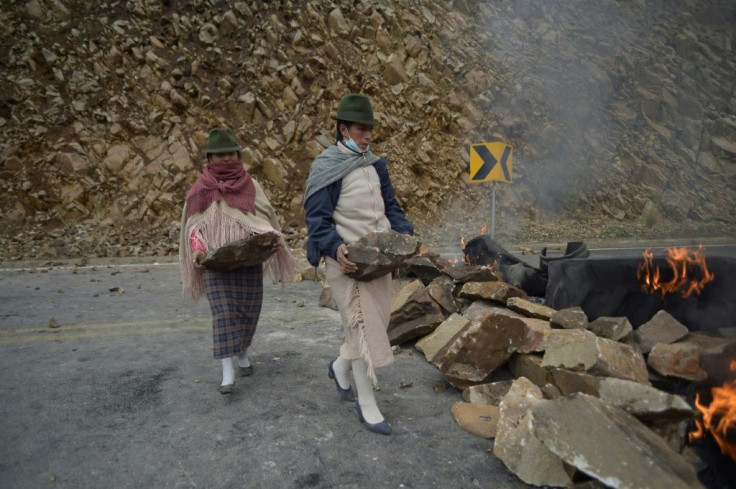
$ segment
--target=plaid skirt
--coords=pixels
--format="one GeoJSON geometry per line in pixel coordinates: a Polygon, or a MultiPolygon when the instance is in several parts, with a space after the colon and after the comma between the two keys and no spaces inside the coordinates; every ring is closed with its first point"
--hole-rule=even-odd
{"type": "Polygon", "coordinates": [[[208,298],[213,318],[213,352],[216,359],[231,357],[245,352],[251,344],[257,325],[262,305],[263,293],[263,269],[261,264],[255,266],[240,268],[227,272],[221,272],[209,270],[203,271],[204,288],[208,298]]]}

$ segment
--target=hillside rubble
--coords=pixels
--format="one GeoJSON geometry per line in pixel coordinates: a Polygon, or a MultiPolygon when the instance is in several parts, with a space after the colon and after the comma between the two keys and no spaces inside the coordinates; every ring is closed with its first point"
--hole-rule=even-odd
{"type": "Polygon", "coordinates": [[[335,139],[332,119],[341,96],[354,91],[370,95],[381,126],[376,132],[373,150],[389,157],[396,193],[426,244],[441,248],[473,233],[490,220],[492,183],[469,183],[469,145],[499,140],[513,147],[513,183],[497,186],[496,231],[502,241],[736,235],[736,105],[735,6],[728,0],[553,2],[530,0],[487,2],[468,0],[278,2],[201,0],[173,1],[8,0],[0,7],[2,66],[0,85],[0,211],[4,217],[0,237],[1,260],[176,254],[181,201],[203,165],[202,151],[209,128],[228,125],[246,148],[243,160],[272,197],[294,248],[302,247],[305,234],[301,202],[309,162],[335,139]]]}

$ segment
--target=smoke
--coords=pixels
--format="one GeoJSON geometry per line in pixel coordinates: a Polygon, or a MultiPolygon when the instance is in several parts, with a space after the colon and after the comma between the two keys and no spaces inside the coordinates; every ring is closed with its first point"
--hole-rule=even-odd
{"type": "MultiPolygon", "coordinates": [[[[631,52],[641,37],[634,24],[632,4],[612,2],[562,2],[526,1],[496,11],[488,19],[488,28],[493,34],[488,46],[489,55],[503,58],[503,66],[510,73],[505,78],[513,81],[513,86],[501,87],[499,105],[510,111],[521,112],[517,117],[525,121],[508,129],[510,141],[517,149],[516,167],[528,177],[526,184],[533,189],[534,205],[542,209],[555,211],[563,210],[576,203],[580,192],[588,193],[606,181],[593,168],[607,165],[612,159],[621,136],[621,129],[613,124],[606,112],[612,101],[620,97],[620,80],[616,79],[617,57],[631,52]]],[[[497,122],[505,126],[503,118],[497,122]]]]}
{"type": "MultiPolygon", "coordinates": [[[[466,137],[473,143],[502,140],[513,147],[514,182],[497,187],[496,221],[502,228],[502,236],[518,240],[522,222],[598,204],[620,205],[628,217],[643,210],[643,201],[633,192],[620,191],[639,184],[631,177],[639,172],[642,161],[662,167],[672,178],[681,178],[677,161],[685,152],[674,145],[661,147],[659,136],[669,133],[677,134],[677,114],[668,113],[660,99],[690,88],[675,87],[675,48],[681,37],[691,36],[686,29],[693,20],[687,8],[696,8],[684,2],[649,2],[520,0],[512,2],[479,2],[476,19],[485,29],[478,37],[484,40],[480,55],[491,58],[499,68],[486,92],[478,96],[492,101],[483,123],[466,137]],[[649,113],[642,109],[648,100],[653,108],[649,113]],[[626,157],[637,151],[640,159],[626,157]]],[[[478,213],[461,219],[474,221],[465,227],[477,227],[489,220],[492,184],[482,184],[468,194],[469,208],[475,203],[478,213]]],[[[694,59],[693,42],[677,49],[694,59]]]]}

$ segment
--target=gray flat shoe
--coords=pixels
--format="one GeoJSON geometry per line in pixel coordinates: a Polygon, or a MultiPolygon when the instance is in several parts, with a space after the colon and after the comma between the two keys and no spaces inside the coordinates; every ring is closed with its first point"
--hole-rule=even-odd
{"type": "Polygon", "coordinates": [[[225,385],[221,385],[218,389],[219,393],[224,395],[225,394],[229,394],[233,392],[233,390],[234,384],[229,384],[225,385]]]}
{"type": "Polygon", "coordinates": [[[356,400],[354,393],[351,386],[347,388],[342,388],[339,384],[337,379],[335,375],[333,365],[335,361],[333,360],[328,366],[328,377],[334,380],[337,390],[343,400],[352,402],[356,400]]]}
{"type": "Polygon", "coordinates": [[[360,406],[358,401],[355,406],[360,421],[372,432],[384,435],[391,435],[391,428],[389,423],[385,419],[378,423],[368,423],[363,416],[360,406]]]}
{"type": "Polygon", "coordinates": [[[240,375],[243,377],[251,376],[253,374],[254,370],[252,364],[251,366],[245,367],[239,367],[240,375]]]}

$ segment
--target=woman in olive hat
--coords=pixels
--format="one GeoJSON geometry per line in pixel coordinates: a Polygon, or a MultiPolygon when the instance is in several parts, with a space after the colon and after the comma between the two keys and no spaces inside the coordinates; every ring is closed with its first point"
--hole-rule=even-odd
{"type": "Polygon", "coordinates": [[[207,163],[202,174],[187,193],[183,210],[179,252],[181,276],[184,296],[195,301],[206,294],[210,303],[213,319],[214,358],[222,360],[223,377],[219,390],[223,395],[232,392],[235,374],[233,362],[237,360],[241,376],[251,375],[253,371],[246,353],[255,332],[262,304],[263,288],[263,268],[267,270],[274,280],[285,282],[293,280],[296,262],[282,236],[277,251],[265,263],[224,272],[205,269],[197,262],[197,258],[205,253],[254,234],[273,232],[281,235],[278,217],[261,187],[246,170],[241,159],[241,150],[230,130],[220,128],[210,131],[205,152],[207,163]]]}
{"type": "Polygon", "coordinates": [[[324,256],[326,271],[326,278],[337,304],[343,323],[343,339],[338,357],[328,365],[328,376],[334,380],[338,392],[344,400],[356,400],[348,377],[352,371],[357,391],[356,410],[359,418],[371,431],[387,435],[392,431],[378,408],[372,387],[377,384],[375,368],[387,365],[394,360],[387,334],[391,300],[391,273],[370,281],[357,281],[345,275],[358,269],[349,259],[346,245],[371,232],[381,232],[390,230],[413,235],[413,228],[395,197],[395,191],[388,174],[388,160],[374,155],[369,148],[373,134],[373,127],[377,126],[368,97],[358,94],[349,94],[342,99],[335,116],[337,133],[336,144],[329,147],[317,157],[311,165],[304,196],[308,234],[308,261],[316,267],[324,256]]]}

